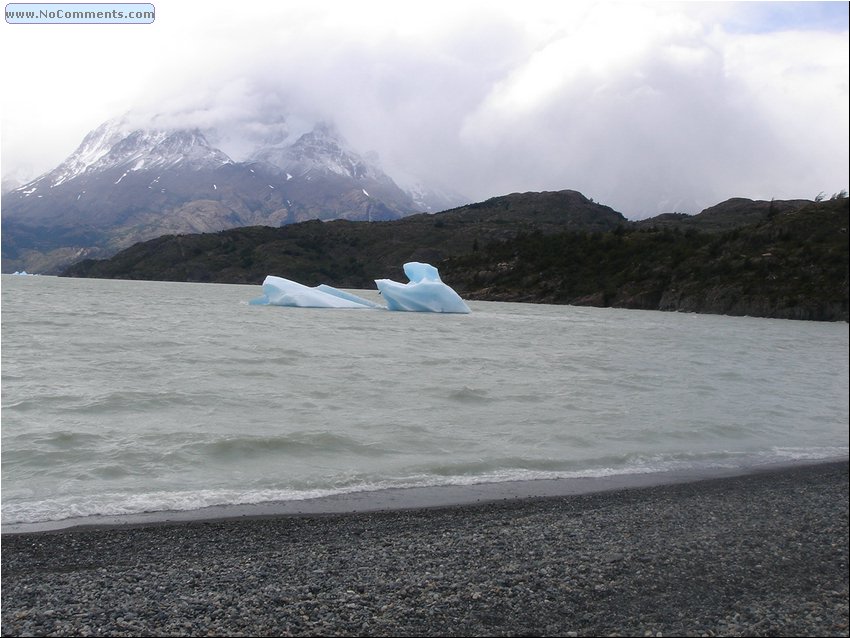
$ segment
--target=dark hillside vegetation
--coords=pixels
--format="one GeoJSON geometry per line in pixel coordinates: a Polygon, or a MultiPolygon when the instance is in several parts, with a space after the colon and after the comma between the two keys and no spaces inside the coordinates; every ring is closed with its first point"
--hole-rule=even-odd
{"type": "Polygon", "coordinates": [[[635,223],[573,191],[509,195],[433,215],[418,215],[391,222],[312,221],[278,228],[252,227],[206,234],[167,236],[136,245],[107,260],[81,262],[65,271],[68,276],[259,284],[270,273],[311,285],[326,283],[345,288],[374,288],[373,279],[387,277],[405,281],[401,265],[407,261],[426,261],[438,267],[443,279],[468,299],[535,302],[834,321],[848,319],[848,200],[845,196],[817,202],[802,200],[764,202],[740,199],[729,200],[694,216],[664,215],[635,223]]]}
{"type": "Polygon", "coordinates": [[[536,232],[547,234],[572,229],[607,231],[629,223],[622,215],[605,206],[594,203],[576,191],[513,194],[435,214],[420,214],[393,221],[363,223],[343,220],[305,222],[276,228],[261,226],[241,228],[214,233],[165,236],[135,245],[106,260],[85,260],[67,269],[64,274],[68,276],[232,283],[261,283],[266,274],[276,274],[309,285],[324,283],[351,288],[374,288],[374,278],[404,278],[402,264],[408,261],[424,261],[437,265],[449,257],[475,252],[480,246],[513,239],[521,233],[536,232]]]}
{"type": "Polygon", "coordinates": [[[440,271],[467,298],[684,311],[797,319],[848,320],[848,202],[846,198],[794,207],[746,226],[708,232],[696,230],[695,225],[625,226],[608,233],[565,232],[551,235],[529,234],[489,246],[484,250],[445,261],[440,271]]]}

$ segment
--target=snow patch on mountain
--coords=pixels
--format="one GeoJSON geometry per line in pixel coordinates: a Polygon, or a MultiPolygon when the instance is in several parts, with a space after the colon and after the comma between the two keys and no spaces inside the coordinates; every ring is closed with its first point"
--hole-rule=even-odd
{"type": "Polygon", "coordinates": [[[428,185],[415,177],[398,172],[393,174],[396,183],[410,196],[414,203],[424,211],[432,213],[446,210],[470,203],[469,199],[449,189],[428,185]]]}
{"type": "Polygon", "coordinates": [[[42,177],[39,181],[48,176],[50,186],[54,187],[81,174],[103,157],[109,153],[110,149],[126,135],[126,120],[122,118],[117,118],[105,122],[87,134],[78,148],[61,164],[54,170],[42,177]]]}
{"type": "MultiPolygon", "coordinates": [[[[129,113],[105,122],[87,134],[77,149],[57,168],[13,190],[21,197],[35,196],[37,186],[53,188],[77,178],[108,174],[110,185],[121,187],[130,180],[129,175],[137,171],[155,171],[161,174],[175,169],[200,171],[235,163],[232,158],[208,140],[226,141],[233,132],[209,129],[165,127],[166,118],[144,119],[129,113]]],[[[343,178],[353,180],[364,192],[383,200],[390,191],[398,194],[392,197],[407,197],[411,210],[435,212],[458,205],[464,199],[426,186],[417,180],[385,173],[375,152],[362,154],[353,149],[333,124],[325,122],[314,123],[282,117],[270,127],[257,123],[256,132],[265,134],[242,142],[254,147],[245,157],[247,165],[255,162],[273,166],[287,182],[295,183],[299,180],[313,184],[318,180],[343,178]]],[[[148,188],[154,190],[156,179],[148,188]]]]}
{"type": "Polygon", "coordinates": [[[319,123],[310,131],[301,135],[292,143],[289,138],[261,146],[251,156],[251,160],[266,162],[285,172],[287,181],[295,176],[308,179],[315,173],[322,174],[334,174],[358,180],[369,180],[386,181],[388,178],[375,161],[369,161],[351,148],[334,126],[326,123],[319,123]]]}
{"type": "Polygon", "coordinates": [[[121,169],[125,172],[114,184],[118,184],[131,171],[172,168],[178,166],[195,170],[216,167],[233,162],[225,153],[211,146],[200,130],[132,129],[126,117],[107,121],[86,135],[79,147],[60,166],[24,186],[45,184],[52,188],[83,175],[104,172],[111,169],[121,169]]]}

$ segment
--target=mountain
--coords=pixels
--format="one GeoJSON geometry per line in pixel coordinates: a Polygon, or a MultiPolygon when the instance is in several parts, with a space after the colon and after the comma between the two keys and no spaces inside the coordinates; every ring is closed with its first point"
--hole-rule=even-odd
{"type": "Polygon", "coordinates": [[[403,191],[378,165],[375,157],[364,157],[351,149],[336,129],[327,123],[319,123],[312,130],[298,137],[294,143],[280,143],[261,146],[251,155],[251,160],[284,181],[290,198],[302,204],[292,221],[303,221],[309,219],[345,219],[370,221],[396,218],[425,209],[414,201],[410,194],[403,191]]]}
{"type": "Polygon", "coordinates": [[[166,234],[209,232],[250,225],[278,226],[313,219],[388,220],[429,209],[397,186],[372,158],[358,154],[331,125],[321,123],[295,139],[274,140],[255,149],[246,162],[236,162],[208,141],[208,133],[197,129],[134,127],[126,117],[108,121],[89,133],[75,151],[55,169],[22,186],[3,194],[3,272],[22,270],[52,274],[85,257],[106,257],[135,243],[166,234]]]}
{"type": "Polygon", "coordinates": [[[31,180],[21,177],[22,171],[16,172],[9,172],[11,173],[3,172],[2,181],[0,181],[0,193],[4,194],[18,188],[31,180]]]}
{"type": "Polygon", "coordinates": [[[345,288],[374,288],[373,279],[385,277],[403,280],[402,264],[406,261],[426,261],[438,267],[442,278],[467,299],[533,302],[835,321],[848,319],[848,198],[820,202],[729,200],[693,216],[667,215],[632,223],[610,208],[596,204],[574,190],[544,193],[516,193],[432,215],[420,214],[393,221],[368,224],[341,221],[299,223],[280,228],[252,227],[205,234],[162,237],[136,245],[107,260],[84,260],[65,271],[68,276],[261,284],[266,274],[275,274],[310,285],[325,283],[345,288]]]}

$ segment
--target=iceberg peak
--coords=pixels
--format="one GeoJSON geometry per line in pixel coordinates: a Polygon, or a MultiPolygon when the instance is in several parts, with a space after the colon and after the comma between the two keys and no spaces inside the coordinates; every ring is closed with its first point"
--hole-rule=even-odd
{"type": "Polygon", "coordinates": [[[426,263],[416,262],[408,262],[403,265],[404,273],[412,283],[419,283],[423,281],[433,281],[442,283],[439,274],[438,269],[431,265],[426,263]]]}
{"type": "Polygon", "coordinates": [[[403,269],[410,282],[403,284],[387,279],[381,279],[374,281],[386,302],[388,310],[401,311],[455,313],[467,314],[471,312],[468,306],[454,290],[442,282],[437,269],[430,264],[418,262],[409,262],[404,264],[403,269]]]}

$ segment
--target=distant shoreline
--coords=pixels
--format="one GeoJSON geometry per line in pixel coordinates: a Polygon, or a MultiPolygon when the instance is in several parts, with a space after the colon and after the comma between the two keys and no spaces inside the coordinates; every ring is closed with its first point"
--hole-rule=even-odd
{"type": "MultiPolygon", "coordinates": [[[[402,264],[413,259],[430,263],[463,299],[653,310],[820,321],[847,321],[848,199],[844,196],[825,201],[728,199],[693,216],[665,215],[635,222],[573,190],[556,192],[515,193],[434,214],[411,215],[387,222],[307,221],[276,227],[237,227],[217,232],[148,238],[104,259],[87,259],[50,270],[67,276],[195,282],[260,283],[269,273],[312,286],[324,283],[340,289],[368,288],[380,277],[402,281],[402,264]]],[[[23,262],[15,266],[38,270],[23,262]]]]}

